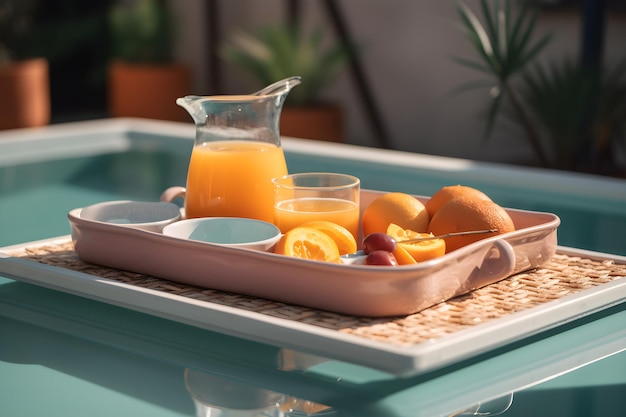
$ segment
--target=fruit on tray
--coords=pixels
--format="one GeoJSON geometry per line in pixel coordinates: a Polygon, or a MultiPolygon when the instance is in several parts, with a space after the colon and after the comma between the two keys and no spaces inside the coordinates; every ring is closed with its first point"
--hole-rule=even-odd
{"type": "Polygon", "coordinates": [[[426,232],[429,224],[429,215],[423,203],[413,196],[404,193],[396,192],[390,192],[382,195],[378,197],[367,206],[363,212],[361,221],[364,236],[379,232],[386,233],[387,228],[390,223],[395,223],[401,227],[419,232],[426,232]]]}
{"type": "Polygon", "coordinates": [[[365,265],[393,266],[397,266],[398,262],[393,253],[397,247],[396,241],[390,236],[384,233],[375,232],[369,235],[363,240],[362,249],[366,256],[365,261],[365,265]]]}
{"type": "MultiPolygon", "coordinates": [[[[482,239],[515,230],[515,225],[506,210],[481,191],[468,186],[455,185],[440,188],[425,204],[415,197],[408,194],[393,192],[380,195],[364,209],[361,220],[364,237],[361,247],[365,255],[365,264],[390,266],[414,264],[436,258],[482,239]],[[441,235],[458,234],[454,236],[441,235]]],[[[299,258],[341,263],[340,255],[352,254],[357,251],[357,243],[352,234],[344,227],[329,221],[310,221],[286,232],[276,246],[274,252],[299,258]]]]}
{"type": "Polygon", "coordinates": [[[392,252],[399,266],[400,265],[409,265],[416,264],[417,262],[402,245],[397,245],[396,249],[392,252]]]}
{"type": "Polygon", "coordinates": [[[344,255],[353,253],[357,251],[357,244],[356,240],[350,231],[344,227],[334,222],[322,220],[317,220],[316,221],[312,221],[299,225],[302,227],[309,227],[317,229],[329,235],[335,242],[337,244],[340,255],[344,255]]]}
{"type": "Polygon", "coordinates": [[[377,233],[369,234],[364,240],[362,247],[363,251],[367,256],[364,262],[369,265],[408,265],[416,263],[415,259],[402,247],[398,245],[395,239],[391,236],[385,233],[377,233]]]}
{"type": "Polygon", "coordinates": [[[375,266],[397,266],[398,263],[394,255],[390,252],[382,250],[376,250],[366,255],[365,264],[375,266]]]}
{"type": "Polygon", "coordinates": [[[479,190],[472,187],[461,185],[457,185],[445,186],[441,188],[434,194],[431,197],[425,204],[426,209],[431,219],[435,212],[444,204],[451,199],[459,197],[471,197],[486,201],[492,201],[486,194],[479,190]]]}
{"type": "Polygon", "coordinates": [[[435,258],[445,254],[445,243],[443,239],[434,238],[432,234],[415,232],[401,227],[393,223],[388,226],[387,233],[372,233],[365,238],[362,246],[363,250],[366,255],[365,263],[369,265],[409,265],[435,258]],[[403,242],[411,239],[425,239],[418,242],[403,242]]]}
{"type": "MultiPolygon", "coordinates": [[[[398,265],[405,265],[436,258],[466,245],[491,236],[514,231],[515,227],[507,212],[482,191],[468,186],[459,185],[441,187],[424,205],[413,196],[397,192],[384,194],[372,202],[364,211],[362,219],[362,226],[365,234],[364,249],[370,236],[375,236],[374,243],[382,240],[375,234],[382,233],[390,236],[396,243],[396,249],[387,251],[393,254],[398,265]],[[456,233],[470,233],[464,235],[425,240],[413,243],[402,243],[403,240],[438,236],[456,233]],[[407,227],[406,224],[417,224],[415,228],[407,227]],[[493,230],[487,233],[472,233],[486,230],[493,230]],[[422,225],[426,217],[427,227],[422,225]]],[[[377,259],[381,259],[383,255],[377,255],[377,259]]]]}
{"type": "Polygon", "coordinates": [[[316,228],[299,226],[288,231],[283,235],[274,248],[274,253],[305,259],[339,263],[341,263],[340,255],[337,243],[326,233],[316,228]]]}
{"type": "Polygon", "coordinates": [[[506,210],[493,201],[468,195],[460,197],[453,198],[442,205],[434,214],[429,224],[428,231],[436,235],[481,230],[495,230],[491,233],[456,236],[445,238],[447,253],[482,239],[499,234],[510,232],[515,230],[514,224],[506,210]]]}
{"type": "Polygon", "coordinates": [[[389,252],[394,252],[397,247],[397,241],[393,237],[386,233],[377,232],[367,235],[363,242],[362,247],[365,254],[368,254],[377,250],[381,250],[389,252]]]}
{"type": "Polygon", "coordinates": [[[396,241],[398,246],[406,251],[416,262],[420,262],[436,258],[442,256],[446,253],[446,244],[444,240],[436,238],[409,243],[403,243],[403,241],[414,239],[434,237],[433,233],[419,233],[408,229],[404,229],[393,223],[388,226],[387,235],[391,236],[396,241]]]}

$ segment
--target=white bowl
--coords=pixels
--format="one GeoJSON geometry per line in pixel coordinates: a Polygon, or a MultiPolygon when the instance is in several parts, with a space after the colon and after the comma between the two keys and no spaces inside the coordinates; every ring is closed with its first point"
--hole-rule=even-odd
{"type": "Polygon", "coordinates": [[[163,234],[179,238],[218,244],[226,246],[265,251],[272,249],[281,237],[281,233],[277,226],[268,222],[247,218],[225,217],[207,217],[182,220],[167,226],[163,229],[163,234]]]}
{"type": "Polygon", "coordinates": [[[80,213],[80,217],[89,220],[116,224],[122,226],[146,230],[160,233],[165,226],[181,219],[180,207],[172,203],[160,202],[118,201],[111,201],[96,204],[83,208],[80,213]]]}

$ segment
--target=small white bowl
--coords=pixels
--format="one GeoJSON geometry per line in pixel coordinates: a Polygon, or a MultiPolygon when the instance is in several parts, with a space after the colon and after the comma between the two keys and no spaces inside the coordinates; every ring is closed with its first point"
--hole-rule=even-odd
{"type": "Polygon", "coordinates": [[[181,219],[180,207],[172,203],[160,202],[118,201],[111,201],[96,204],[83,208],[80,213],[81,218],[89,220],[116,224],[122,226],[146,230],[160,233],[165,226],[181,219]]]}
{"type": "Polygon", "coordinates": [[[225,217],[208,217],[183,220],[166,226],[163,230],[164,235],[185,239],[219,244],[226,246],[265,251],[272,249],[281,237],[281,233],[277,226],[268,222],[247,218],[225,217]]]}

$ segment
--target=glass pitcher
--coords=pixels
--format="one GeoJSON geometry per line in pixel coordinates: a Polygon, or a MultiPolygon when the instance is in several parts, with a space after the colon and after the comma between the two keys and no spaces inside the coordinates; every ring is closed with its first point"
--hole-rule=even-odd
{"type": "Polygon", "coordinates": [[[292,77],[273,84],[254,94],[235,96],[188,96],[177,99],[176,103],[188,111],[196,124],[196,135],[188,172],[186,188],[173,186],[164,193],[163,200],[171,200],[179,196],[184,197],[186,217],[244,217],[273,222],[273,191],[272,178],[287,175],[287,167],[280,141],[279,126],[281,110],[289,91],[300,82],[300,77],[292,77]]]}

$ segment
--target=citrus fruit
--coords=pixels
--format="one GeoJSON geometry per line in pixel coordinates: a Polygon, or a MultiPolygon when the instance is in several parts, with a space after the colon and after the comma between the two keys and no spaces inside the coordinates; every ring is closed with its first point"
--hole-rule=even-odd
{"type": "Polygon", "coordinates": [[[309,227],[296,227],[284,234],[276,245],[274,251],[275,253],[304,259],[330,262],[341,263],[339,250],[334,240],[327,234],[315,228],[309,227]]]}
{"type": "Polygon", "coordinates": [[[409,265],[416,264],[417,262],[402,245],[397,245],[395,250],[392,253],[397,261],[398,265],[409,265]]]}
{"type": "Polygon", "coordinates": [[[411,195],[398,192],[391,192],[379,196],[366,207],[362,216],[362,222],[363,232],[365,236],[378,232],[385,233],[389,224],[394,223],[404,228],[422,232],[426,232],[429,221],[429,217],[423,203],[411,195]]]}
{"type": "Polygon", "coordinates": [[[413,243],[403,243],[404,240],[420,238],[431,237],[434,235],[427,233],[421,233],[406,229],[392,223],[389,226],[386,233],[396,240],[398,247],[402,249],[412,257],[416,263],[436,258],[442,256],[446,253],[446,245],[444,239],[431,239],[413,243]]]}
{"type": "Polygon", "coordinates": [[[431,220],[429,227],[429,232],[438,235],[450,233],[494,229],[498,231],[492,233],[457,236],[445,238],[447,250],[449,252],[490,236],[514,231],[515,227],[512,220],[504,208],[492,201],[487,201],[483,199],[469,196],[451,199],[439,208],[431,220]]]}
{"type": "Polygon", "coordinates": [[[314,228],[323,232],[330,236],[335,242],[337,244],[340,255],[343,255],[353,253],[357,251],[357,244],[356,240],[350,231],[344,227],[334,222],[322,220],[318,220],[314,221],[310,221],[300,225],[300,227],[309,227],[314,228]]]}
{"type": "Polygon", "coordinates": [[[425,204],[427,210],[431,219],[436,211],[444,204],[451,199],[459,197],[468,196],[479,198],[485,200],[492,201],[486,194],[481,191],[471,187],[462,185],[453,185],[451,186],[445,186],[441,188],[434,194],[431,197],[425,204]]]}

